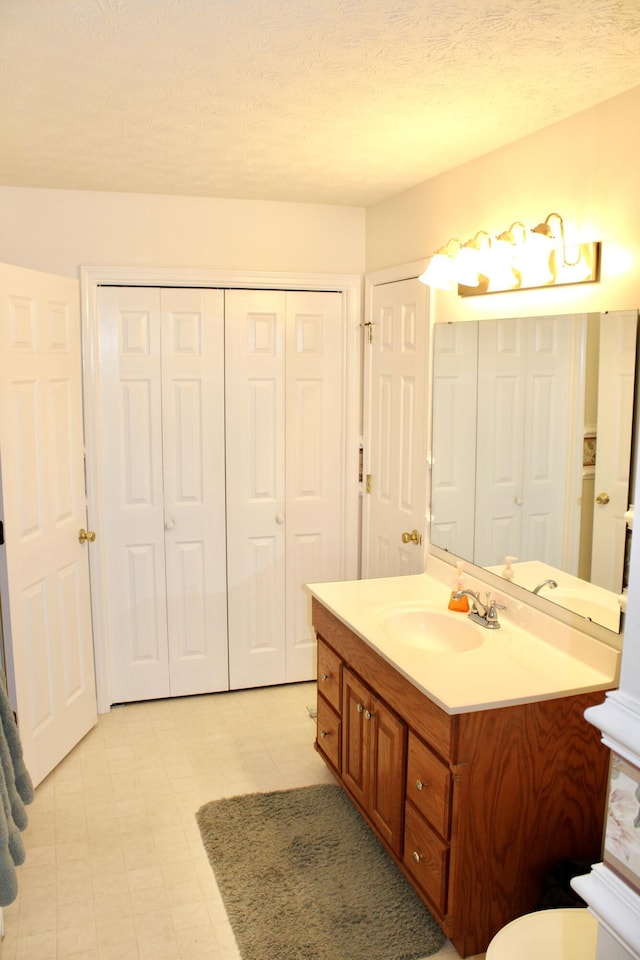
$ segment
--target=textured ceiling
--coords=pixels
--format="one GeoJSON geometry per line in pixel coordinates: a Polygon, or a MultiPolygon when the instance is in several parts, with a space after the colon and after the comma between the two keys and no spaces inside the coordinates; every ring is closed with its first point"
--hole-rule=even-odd
{"type": "Polygon", "coordinates": [[[640,84],[640,0],[279,0],[0,0],[0,184],[7,185],[367,205],[640,84]]]}

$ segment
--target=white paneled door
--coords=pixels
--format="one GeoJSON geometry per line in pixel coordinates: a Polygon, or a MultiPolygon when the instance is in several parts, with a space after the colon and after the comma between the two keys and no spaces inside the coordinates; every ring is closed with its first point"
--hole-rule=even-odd
{"type": "Polygon", "coordinates": [[[368,577],[383,577],[423,572],[425,551],[422,541],[425,524],[426,498],[426,436],[428,381],[427,353],[428,333],[427,288],[415,278],[373,286],[370,322],[365,339],[365,356],[367,387],[365,402],[365,464],[369,478],[365,495],[363,521],[363,576],[368,577]],[[414,539],[403,543],[403,534],[412,535],[414,539]]]}
{"type": "Polygon", "coordinates": [[[600,332],[598,391],[597,438],[593,540],[597,547],[592,554],[591,582],[618,593],[622,591],[627,527],[624,516],[629,504],[630,456],[633,419],[638,319],[637,310],[613,312],[602,316],[600,332]]]}
{"type": "Polygon", "coordinates": [[[490,566],[502,563],[508,554],[522,560],[537,558],[557,568],[565,568],[562,552],[564,527],[568,510],[569,460],[570,448],[566,441],[566,425],[569,418],[573,328],[560,317],[531,317],[525,321],[509,319],[481,326],[478,341],[477,477],[474,560],[480,566],[490,566]]]}
{"type": "Polygon", "coordinates": [[[315,675],[315,640],[309,619],[309,600],[304,583],[341,579],[344,574],[344,422],[345,418],[344,331],[341,294],[332,292],[235,290],[226,292],[227,539],[228,553],[230,685],[232,689],[312,679],[315,675]]]}
{"type": "Polygon", "coordinates": [[[478,324],[472,322],[435,324],[433,332],[433,400],[431,498],[431,542],[459,557],[474,558],[476,446],[477,395],[477,360],[478,324]]]}
{"type": "Polygon", "coordinates": [[[100,344],[97,394],[100,427],[102,514],[106,519],[103,543],[107,645],[111,675],[111,703],[307,680],[315,677],[315,642],[304,583],[344,577],[345,395],[343,302],[341,293],[313,291],[233,290],[103,287],[99,289],[100,344]]]}
{"type": "Polygon", "coordinates": [[[89,590],[88,553],[95,547],[78,535],[86,530],[79,307],[78,284],[73,280],[4,265],[0,269],[0,463],[5,544],[0,564],[4,589],[3,601],[8,673],[15,696],[19,727],[26,764],[35,783],[39,783],[97,721],[89,590]]]}
{"type": "Polygon", "coordinates": [[[99,290],[100,345],[97,389],[101,445],[102,515],[108,519],[102,534],[112,703],[215,691],[228,689],[226,603],[224,449],[224,294],[218,290],[104,287],[99,290]]]}

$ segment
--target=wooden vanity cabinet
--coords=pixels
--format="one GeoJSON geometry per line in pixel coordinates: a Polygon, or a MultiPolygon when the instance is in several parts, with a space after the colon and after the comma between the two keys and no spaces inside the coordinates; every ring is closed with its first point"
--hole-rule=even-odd
{"type": "Polygon", "coordinates": [[[318,640],[318,726],[317,749],[462,957],[484,952],[495,933],[513,919],[540,907],[544,880],[553,864],[573,857],[593,863],[600,860],[608,778],[608,752],[600,741],[599,732],[584,719],[584,709],[604,700],[604,692],[452,715],[446,713],[314,599],[311,612],[318,640]]]}

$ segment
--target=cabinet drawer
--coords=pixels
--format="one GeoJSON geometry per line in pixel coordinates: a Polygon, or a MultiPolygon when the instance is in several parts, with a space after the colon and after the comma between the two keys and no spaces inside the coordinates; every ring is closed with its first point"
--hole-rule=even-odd
{"type": "Polygon", "coordinates": [[[447,895],[449,848],[420,815],[411,803],[407,803],[405,813],[404,863],[408,870],[436,908],[444,915],[447,909],[447,895]]]}
{"type": "Polygon", "coordinates": [[[449,768],[417,737],[410,731],[408,747],[407,780],[407,796],[425,818],[443,838],[448,839],[449,835],[451,800],[451,776],[449,768]]]}
{"type": "Polygon", "coordinates": [[[339,717],[329,704],[319,696],[317,706],[317,746],[338,772],[341,772],[341,721],[339,717]]]}
{"type": "Polygon", "coordinates": [[[317,648],[317,657],[318,661],[317,680],[318,690],[322,695],[333,707],[339,714],[341,710],[341,672],[342,664],[340,659],[326,643],[318,635],[317,648]]]}

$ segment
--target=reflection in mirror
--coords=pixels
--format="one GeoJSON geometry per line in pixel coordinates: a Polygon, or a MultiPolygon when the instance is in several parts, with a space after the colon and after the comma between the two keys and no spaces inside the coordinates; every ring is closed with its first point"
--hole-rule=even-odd
{"type": "Polygon", "coordinates": [[[615,632],[621,628],[618,598],[626,584],[625,567],[631,522],[629,504],[638,314],[634,311],[436,324],[434,332],[431,543],[461,558],[486,568],[615,632]]]}

